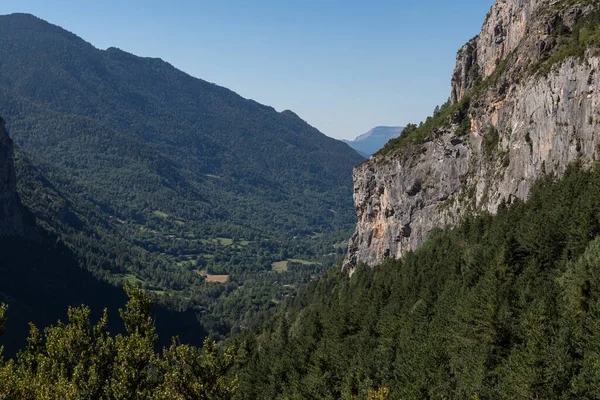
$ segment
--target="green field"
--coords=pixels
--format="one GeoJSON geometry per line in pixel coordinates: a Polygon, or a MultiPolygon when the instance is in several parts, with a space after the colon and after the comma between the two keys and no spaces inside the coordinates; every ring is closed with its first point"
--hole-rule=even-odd
{"type": "Polygon", "coordinates": [[[275,262],[271,264],[272,270],[279,273],[287,271],[290,262],[298,263],[304,265],[321,265],[319,264],[320,263],[303,260],[297,259],[289,259],[281,261],[275,262]]]}
{"type": "Polygon", "coordinates": [[[304,265],[317,265],[320,263],[303,260],[297,259],[289,259],[286,261],[291,262],[293,262],[298,263],[304,265]]]}
{"type": "Polygon", "coordinates": [[[233,243],[233,239],[229,238],[225,238],[219,237],[218,238],[208,239],[202,239],[201,241],[204,243],[217,243],[223,246],[231,246],[233,243]]]}
{"type": "Polygon", "coordinates": [[[225,246],[229,246],[233,244],[233,240],[229,238],[216,238],[218,239],[215,239],[219,241],[221,245],[225,246]]]}
{"type": "Polygon", "coordinates": [[[145,282],[134,275],[130,274],[125,274],[124,276],[123,274],[123,279],[127,284],[136,286],[144,283],[145,282]]]}
{"type": "Polygon", "coordinates": [[[288,267],[288,262],[286,259],[285,261],[281,261],[272,263],[271,266],[272,266],[272,270],[277,272],[279,273],[287,271],[288,267]]]}
{"type": "Polygon", "coordinates": [[[160,218],[167,219],[169,216],[170,215],[161,211],[153,211],[153,215],[158,217],[160,218]]]}

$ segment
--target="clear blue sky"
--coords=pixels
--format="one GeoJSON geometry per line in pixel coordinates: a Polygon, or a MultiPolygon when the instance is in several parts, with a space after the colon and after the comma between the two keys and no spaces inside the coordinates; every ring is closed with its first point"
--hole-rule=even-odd
{"type": "Polygon", "coordinates": [[[478,32],[493,0],[373,0],[369,1],[343,0],[173,0],[169,1],[141,0],[0,0],[0,13],[27,12],[67,29],[101,49],[113,46],[141,56],[160,57],[191,75],[230,88],[243,96],[274,107],[278,110],[291,109],[325,134],[339,138],[352,138],[377,125],[401,125],[422,120],[439,104],[446,100],[450,91],[450,79],[457,49],[478,32]]]}

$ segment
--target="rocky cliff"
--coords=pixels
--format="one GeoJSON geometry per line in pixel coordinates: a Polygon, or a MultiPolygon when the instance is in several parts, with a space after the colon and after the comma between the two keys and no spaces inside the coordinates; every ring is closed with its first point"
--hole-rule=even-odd
{"type": "Polygon", "coordinates": [[[452,78],[451,103],[442,107],[442,112],[420,127],[416,127],[354,170],[354,198],[358,221],[356,231],[351,239],[345,267],[351,271],[360,261],[373,266],[387,256],[398,258],[421,245],[434,228],[455,224],[465,213],[483,211],[495,212],[501,203],[526,198],[534,181],[544,173],[560,174],[575,160],[587,165],[595,158],[600,140],[600,94],[597,89],[600,79],[600,3],[589,0],[499,0],[492,6],[480,34],[458,51],[456,68],[452,78]]]}
{"type": "Polygon", "coordinates": [[[16,176],[13,161],[13,143],[5,129],[5,122],[0,117],[0,236],[20,236],[24,234],[23,212],[17,192],[16,181],[16,176]]]}

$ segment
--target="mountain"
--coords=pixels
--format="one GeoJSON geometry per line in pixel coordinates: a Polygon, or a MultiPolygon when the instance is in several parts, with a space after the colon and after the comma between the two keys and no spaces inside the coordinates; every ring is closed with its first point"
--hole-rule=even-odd
{"type": "Polygon", "coordinates": [[[470,213],[485,211],[493,213],[503,204],[527,198],[536,179],[548,173],[562,175],[570,163],[577,161],[587,165],[595,158],[600,140],[596,105],[599,100],[600,60],[595,49],[598,44],[598,11],[595,3],[586,1],[498,1],[493,5],[480,33],[459,50],[452,80],[451,100],[421,126],[411,125],[400,138],[392,140],[369,160],[354,170],[354,199],[359,221],[350,243],[346,266],[350,269],[362,262],[375,266],[387,256],[397,258],[422,245],[434,229],[455,224],[470,213]]]}
{"type": "Polygon", "coordinates": [[[389,140],[396,138],[401,134],[404,127],[396,127],[378,126],[363,134],[357,137],[352,141],[342,140],[366,158],[367,157],[380,150],[389,140]]]}
{"type": "Polygon", "coordinates": [[[202,278],[192,270],[206,268],[215,273],[237,273],[270,270],[273,262],[288,258],[313,256],[332,252],[331,245],[341,240],[353,227],[351,169],[364,159],[342,142],[328,138],[292,112],[279,113],[272,108],[241,97],[227,89],[190,76],[159,59],[141,58],[115,48],[99,50],[75,35],[28,14],[15,14],[0,17],[0,111],[8,122],[13,139],[34,168],[24,168],[21,187],[29,193],[22,201],[36,210],[36,217],[58,234],[95,274],[143,281],[156,288],[182,291],[202,278]],[[45,190],[49,207],[42,204],[38,190],[45,190]],[[43,185],[30,184],[27,177],[39,176],[43,185]]]}
{"type": "Polygon", "coordinates": [[[36,160],[52,164],[79,184],[100,204],[120,216],[146,224],[154,211],[205,224],[214,220],[255,231],[292,235],[302,231],[324,230],[346,224],[352,220],[351,206],[347,206],[348,170],[362,160],[339,141],[328,138],[296,117],[242,98],[229,90],[189,76],[159,59],[140,58],[117,49],[99,50],[72,34],[29,15],[18,14],[0,17],[0,54],[3,60],[0,70],[1,107],[16,142],[36,160]],[[295,209],[292,218],[287,209],[295,209]]]}
{"type": "MultiPolygon", "coordinates": [[[[0,398],[47,398],[49,393],[69,398],[129,398],[133,392],[141,399],[178,398],[293,399],[593,399],[600,398],[600,170],[596,80],[600,66],[600,3],[589,0],[497,0],[486,17],[481,34],[459,51],[450,100],[421,125],[408,125],[401,135],[355,169],[355,200],[359,221],[344,268],[332,268],[321,278],[276,299],[279,306],[261,331],[250,329],[231,339],[234,345],[220,353],[208,341],[205,357],[176,341],[160,355],[152,352],[154,337],[153,321],[146,311],[148,299],[137,289],[130,311],[123,314],[130,335],[111,337],[102,324],[92,330],[85,312],[74,313],[71,322],[46,331],[44,338],[33,330],[27,349],[14,360],[0,360],[0,398]]],[[[159,265],[174,255],[146,250],[144,242],[119,239],[118,232],[136,234],[135,220],[108,219],[102,224],[106,211],[85,193],[84,181],[74,185],[45,163],[39,166],[17,150],[16,175],[26,178],[18,187],[24,205],[30,205],[38,224],[58,230],[61,236],[45,242],[50,254],[23,244],[24,238],[0,239],[0,294],[5,302],[15,301],[4,292],[39,279],[34,286],[19,293],[21,299],[37,299],[32,308],[59,293],[63,278],[52,275],[69,264],[63,260],[47,265],[58,254],[71,256],[61,240],[71,238],[73,248],[88,247],[87,259],[93,261],[105,251],[124,258],[138,251],[139,275],[154,266],[157,276],[173,277],[178,264],[159,265]],[[101,244],[106,241],[120,246],[130,243],[132,253],[101,244]],[[133,229],[118,231],[116,223],[133,229]]],[[[5,134],[0,149],[3,160],[0,182],[13,176],[9,142],[5,134]]],[[[78,286],[79,276],[69,271],[64,276],[74,278],[71,288],[103,301],[102,295],[78,286]]],[[[259,306],[265,292],[251,289],[246,313],[259,306]]],[[[13,211],[19,208],[13,184],[1,187],[13,201],[13,211]]],[[[262,251],[275,251],[275,242],[261,238],[262,251]]],[[[0,308],[0,335],[4,330],[4,306],[0,308]]],[[[252,246],[235,238],[234,248],[252,246]]],[[[146,294],[159,292],[144,281],[146,294]]],[[[233,287],[232,293],[244,292],[246,284],[233,287]]],[[[39,130],[62,126],[30,125],[39,130]]],[[[282,114],[300,123],[292,112],[282,114]]],[[[2,214],[0,224],[13,214],[2,214]]],[[[213,296],[224,286],[214,286],[213,296]]],[[[175,162],[168,171],[179,171],[175,162]]],[[[302,269],[302,261],[290,264],[302,269]]],[[[225,254],[215,250],[214,259],[225,254]]]]}

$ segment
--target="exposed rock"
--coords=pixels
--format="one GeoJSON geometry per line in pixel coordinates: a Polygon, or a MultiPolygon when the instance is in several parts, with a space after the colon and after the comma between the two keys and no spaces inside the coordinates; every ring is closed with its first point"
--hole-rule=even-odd
{"type": "Polygon", "coordinates": [[[431,229],[449,222],[447,213],[439,212],[439,199],[459,191],[462,185],[460,178],[468,174],[472,153],[464,143],[455,146],[451,143],[452,135],[444,134],[440,139],[422,144],[424,151],[405,151],[396,153],[374,168],[374,162],[366,162],[356,168],[354,172],[355,189],[354,193],[355,207],[359,219],[356,232],[350,242],[349,262],[364,262],[371,265],[378,263],[388,251],[391,257],[400,257],[405,251],[416,248],[423,243],[431,229]],[[383,186],[383,194],[373,193],[368,189],[372,186],[383,186]],[[465,149],[455,157],[454,150],[458,147],[465,149]]]}
{"type": "Polygon", "coordinates": [[[16,176],[13,161],[13,143],[5,129],[5,122],[0,117],[0,236],[20,236],[24,235],[23,210],[17,193],[16,176]]]}
{"type": "Polygon", "coordinates": [[[583,60],[570,58],[555,67],[546,77],[528,73],[530,64],[536,62],[544,52],[551,51],[557,43],[549,35],[557,17],[571,25],[577,21],[571,15],[589,12],[590,6],[558,10],[559,16],[548,13],[550,2],[538,0],[498,0],[494,5],[480,35],[460,50],[457,57],[457,66],[452,78],[452,100],[456,102],[473,91],[468,117],[471,121],[471,133],[457,138],[458,118],[450,117],[451,128],[435,130],[423,143],[410,144],[390,154],[375,156],[354,170],[354,198],[358,221],[356,232],[351,238],[345,267],[351,271],[360,261],[374,266],[388,254],[397,258],[421,245],[434,228],[452,225],[468,212],[485,210],[494,213],[502,202],[526,198],[535,180],[545,173],[562,174],[570,163],[578,160],[587,165],[594,159],[600,140],[600,94],[596,88],[600,79],[600,58],[590,51],[583,60]],[[476,72],[481,80],[494,74],[494,79],[485,86],[485,91],[473,92],[477,79],[476,72]],[[494,73],[500,60],[507,60],[501,71],[494,73]],[[368,187],[381,187],[379,192],[371,192],[368,187]]]}
{"type": "Polygon", "coordinates": [[[477,38],[474,38],[459,50],[457,54],[457,61],[453,76],[452,77],[452,84],[451,101],[454,103],[464,96],[465,93],[473,87],[477,75],[472,73],[472,69],[477,63],[477,54],[476,50],[477,38]]]}
{"type": "Polygon", "coordinates": [[[495,71],[498,60],[502,60],[511,52],[517,48],[527,33],[529,37],[540,34],[530,22],[534,19],[533,16],[537,15],[544,8],[548,8],[553,1],[549,0],[498,0],[492,7],[479,35],[476,40],[477,63],[484,79],[489,76],[495,71]]]}

